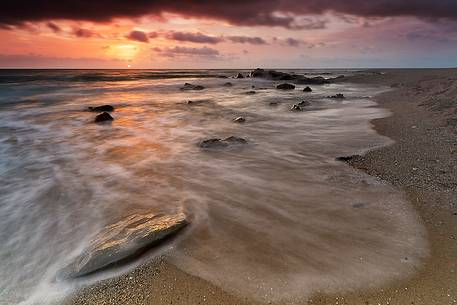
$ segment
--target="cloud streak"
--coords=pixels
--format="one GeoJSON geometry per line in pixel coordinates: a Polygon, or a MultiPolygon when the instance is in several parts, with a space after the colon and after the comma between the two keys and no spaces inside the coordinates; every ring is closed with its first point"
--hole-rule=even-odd
{"type": "Polygon", "coordinates": [[[267,43],[263,38],[259,37],[238,36],[230,36],[226,38],[226,39],[234,43],[250,44],[257,45],[266,45],[267,43]]]}
{"type": "Polygon", "coordinates": [[[207,47],[198,48],[184,47],[176,46],[172,48],[160,48],[156,47],[152,50],[161,56],[174,58],[177,57],[185,58],[186,57],[196,57],[210,59],[220,59],[221,55],[219,51],[215,49],[207,47]]]}
{"type": "Polygon", "coordinates": [[[187,32],[174,32],[174,31],[167,34],[166,37],[171,40],[182,41],[192,42],[197,43],[201,43],[216,44],[221,42],[224,40],[220,37],[206,35],[198,32],[197,33],[187,32]]]}

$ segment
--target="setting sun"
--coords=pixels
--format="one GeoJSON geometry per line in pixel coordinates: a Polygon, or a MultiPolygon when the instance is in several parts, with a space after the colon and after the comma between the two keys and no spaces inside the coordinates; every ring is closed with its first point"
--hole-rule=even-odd
{"type": "Polygon", "coordinates": [[[139,53],[139,49],[137,46],[129,44],[121,44],[117,45],[113,45],[106,48],[106,53],[111,59],[115,59],[119,60],[128,61],[134,60],[138,53],[139,53]]]}

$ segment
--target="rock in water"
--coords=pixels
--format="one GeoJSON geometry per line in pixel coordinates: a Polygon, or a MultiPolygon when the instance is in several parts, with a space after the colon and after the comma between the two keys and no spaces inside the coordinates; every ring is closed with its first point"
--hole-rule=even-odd
{"type": "Polygon", "coordinates": [[[295,89],[295,85],[287,83],[282,83],[284,84],[277,85],[276,89],[277,87],[277,89],[286,90],[291,90],[295,89]]]}
{"type": "Polygon", "coordinates": [[[242,123],[246,122],[246,119],[245,118],[240,116],[241,117],[238,117],[232,120],[235,122],[238,123],[242,123]]]}
{"type": "Polygon", "coordinates": [[[248,142],[243,138],[232,136],[231,136],[224,139],[215,138],[204,140],[199,143],[199,147],[207,149],[214,148],[224,148],[230,146],[228,145],[245,144],[248,142]]]}
{"type": "Polygon", "coordinates": [[[230,82],[226,82],[226,84],[225,82],[223,86],[227,87],[231,87],[234,85],[230,82]]]}
{"type": "Polygon", "coordinates": [[[229,137],[225,138],[223,141],[230,143],[235,143],[246,144],[247,142],[248,141],[243,138],[232,136],[229,137]]]}
{"type": "Polygon", "coordinates": [[[337,94],[332,96],[328,96],[327,98],[340,99],[344,99],[345,97],[343,94],[339,93],[337,94]]]}
{"type": "Polygon", "coordinates": [[[188,222],[184,213],[179,213],[174,215],[140,214],[133,214],[118,222],[108,226],[96,235],[87,248],[70,264],[59,272],[58,278],[74,278],[86,275],[107,267],[115,263],[123,261],[138,255],[147,248],[156,244],[160,241],[181,229],[188,224],[188,222]]]}
{"type": "Polygon", "coordinates": [[[312,89],[308,86],[304,88],[303,91],[304,92],[312,92],[312,89]]]}
{"type": "Polygon", "coordinates": [[[334,79],[327,79],[323,77],[319,76],[318,76],[310,78],[306,77],[301,78],[296,81],[299,84],[303,84],[316,85],[320,85],[327,84],[331,83],[334,79]]]}
{"type": "Polygon", "coordinates": [[[88,106],[88,110],[94,112],[110,112],[114,111],[114,107],[110,105],[101,105],[103,106],[89,107],[88,106]]]}
{"type": "Polygon", "coordinates": [[[102,112],[104,113],[98,114],[95,118],[95,122],[99,123],[102,122],[112,121],[114,120],[112,116],[108,113],[106,112],[102,112]]]}
{"type": "Polygon", "coordinates": [[[189,83],[185,83],[183,87],[179,88],[182,90],[202,90],[206,88],[200,85],[194,85],[189,83]]]}
{"type": "Polygon", "coordinates": [[[210,139],[204,140],[199,143],[199,146],[202,148],[217,148],[226,147],[229,145],[221,139],[217,138],[214,138],[210,139]]]}
{"type": "Polygon", "coordinates": [[[243,74],[242,73],[238,73],[235,77],[236,79],[240,79],[244,78],[243,74]]]}
{"type": "Polygon", "coordinates": [[[291,107],[291,111],[302,111],[302,109],[299,105],[295,104],[291,107]]]}

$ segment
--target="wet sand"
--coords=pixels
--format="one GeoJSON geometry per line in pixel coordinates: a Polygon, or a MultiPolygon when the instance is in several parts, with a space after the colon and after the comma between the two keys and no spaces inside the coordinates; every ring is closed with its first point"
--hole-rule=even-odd
{"type": "MultiPolygon", "coordinates": [[[[427,229],[431,251],[431,255],[413,277],[363,291],[344,292],[336,295],[328,295],[323,291],[308,301],[292,300],[296,304],[453,304],[457,302],[457,147],[456,131],[457,103],[453,100],[457,92],[457,70],[385,70],[363,73],[352,78],[352,82],[391,86],[392,90],[375,98],[381,107],[389,109],[394,114],[390,117],[373,121],[374,127],[378,133],[389,137],[396,141],[393,145],[369,152],[362,157],[357,157],[350,161],[351,165],[358,169],[388,181],[403,191],[422,219],[427,229]]],[[[185,273],[166,261],[159,258],[155,261],[147,263],[124,275],[84,288],[67,300],[64,304],[259,304],[252,300],[241,298],[227,293],[204,280],[185,273]]]]}

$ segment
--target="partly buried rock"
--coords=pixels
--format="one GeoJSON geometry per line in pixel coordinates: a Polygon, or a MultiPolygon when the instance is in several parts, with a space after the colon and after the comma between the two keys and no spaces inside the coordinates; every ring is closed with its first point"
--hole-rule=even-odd
{"type": "Polygon", "coordinates": [[[295,89],[295,85],[287,83],[282,83],[284,84],[280,84],[276,86],[277,89],[284,90],[291,90],[295,89]]]}
{"type": "Polygon", "coordinates": [[[312,89],[308,86],[304,88],[303,91],[304,92],[312,92],[312,89]]]}
{"type": "Polygon", "coordinates": [[[328,98],[339,99],[344,99],[345,97],[343,94],[339,93],[338,94],[330,96],[328,96],[328,98]]]}
{"type": "Polygon", "coordinates": [[[199,85],[194,85],[189,83],[185,83],[183,87],[179,88],[182,90],[201,90],[206,89],[203,86],[199,85]]]}
{"type": "Polygon", "coordinates": [[[114,120],[112,116],[107,112],[102,112],[104,113],[98,114],[95,118],[95,122],[97,123],[113,121],[114,120]]]}
{"type": "Polygon", "coordinates": [[[302,111],[302,109],[299,105],[295,104],[291,107],[291,111],[302,111]]]}
{"type": "Polygon", "coordinates": [[[240,116],[241,117],[238,117],[234,119],[233,118],[233,122],[239,123],[243,123],[247,121],[246,120],[245,118],[240,116]]]}
{"type": "Polygon", "coordinates": [[[74,261],[59,272],[58,277],[62,279],[74,278],[86,275],[120,262],[133,258],[165,238],[175,233],[188,224],[188,222],[184,213],[171,214],[173,215],[151,214],[133,214],[118,222],[108,226],[99,232],[90,243],[87,249],[82,252],[74,261]]]}
{"type": "Polygon", "coordinates": [[[248,141],[244,139],[239,137],[231,136],[224,139],[214,138],[206,140],[201,141],[198,145],[202,148],[222,148],[230,146],[228,145],[246,144],[247,142],[248,141]]]}
{"type": "Polygon", "coordinates": [[[110,105],[101,105],[103,106],[89,107],[88,106],[88,110],[94,112],[110,112],[114,111],[114,107],[110,105]]]}

